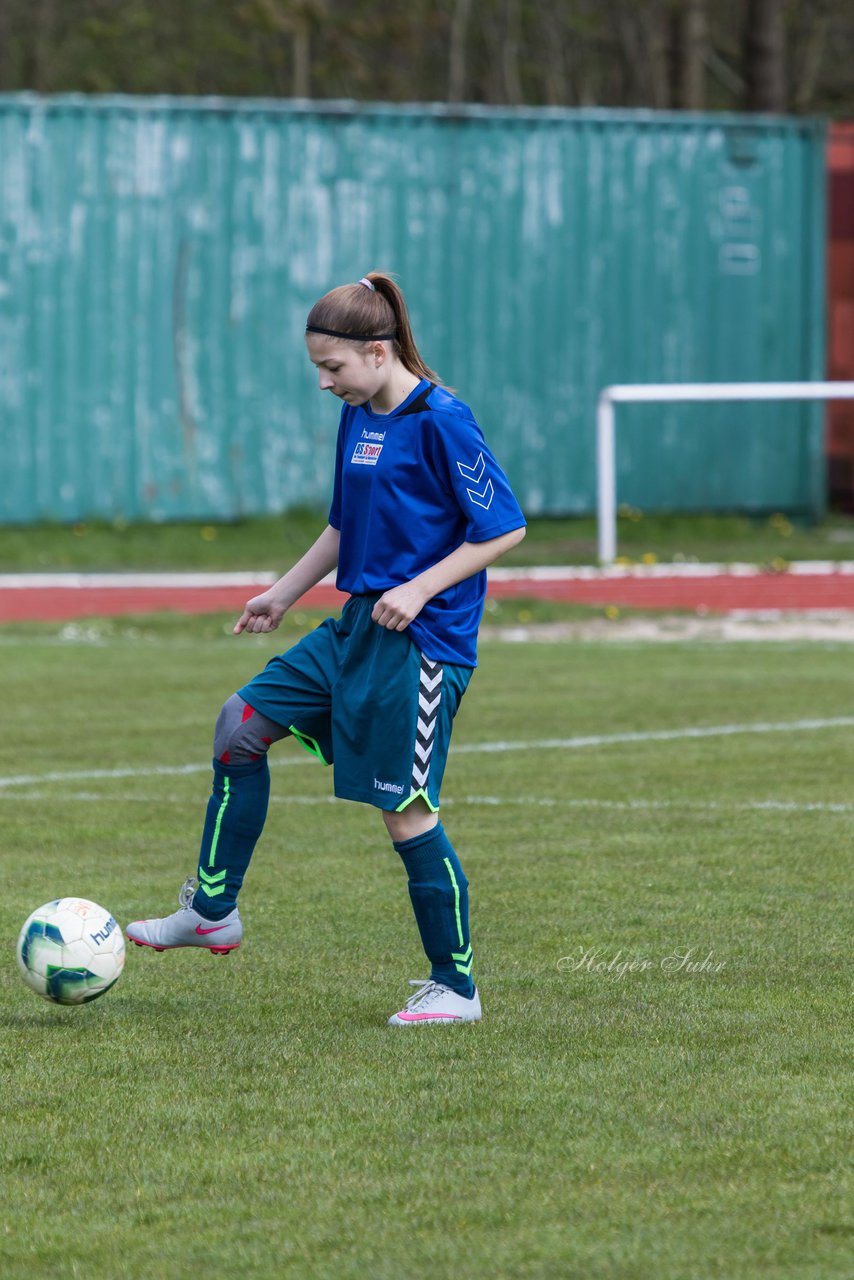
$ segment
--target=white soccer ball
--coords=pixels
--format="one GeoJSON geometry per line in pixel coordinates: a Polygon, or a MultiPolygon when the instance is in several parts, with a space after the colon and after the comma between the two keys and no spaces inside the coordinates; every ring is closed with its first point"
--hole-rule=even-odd
{"type": "Polygon", "coordinates": [[[67,897],[46,903],[31,914],[22,927],[17,943],[17,961],[25,983],[47,1000],[64,1005],[75,1005],[90,1001],[105,993],[118,980],[124,966],[125,946],[122,932],[111,913],[94,902],[81,898],[67,897]]]}

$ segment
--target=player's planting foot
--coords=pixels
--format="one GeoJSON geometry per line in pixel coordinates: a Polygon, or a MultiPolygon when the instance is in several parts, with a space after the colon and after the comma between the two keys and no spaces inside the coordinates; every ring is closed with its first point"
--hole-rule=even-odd
{"type": "Polygon", "coordinates": [[[481,1005],[479,995],[476,988],[472,999],[468,999],[446,986],[430,980],[409,980],[410,984],[421,988],[406,1001],[405,1008],[388,1018],[389,1025],[416,1025],[425,1023],[472,1022],[481,1020],[481,1005]]]}
{"type": "Polygon", "coordinates": [[[186,947],[198,947],[206,949],[215,954],[226,954],[240,945],[243,931],[237,906],[221,920],[210,920],[200,914],[191,906],[197,882],[189,877],[179,893],[180,910],[167,917],[133,922],[126,927],[127,937],[139,946],[148,946],[158,951],[186,947]]]}

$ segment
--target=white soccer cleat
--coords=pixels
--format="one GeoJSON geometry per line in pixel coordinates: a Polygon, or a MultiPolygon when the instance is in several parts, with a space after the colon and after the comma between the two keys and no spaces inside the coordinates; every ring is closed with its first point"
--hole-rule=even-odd
{"type": "Polygon", "coordinates": [[[481,1019],[481,1005],[477,988],[472,999],[467,999],[448,987],[430,980],[409,980],[409,984],[420,988],[406,1002],[405,1008],[388,1018],[389,1025],[416,1025],[420,1023],[459,1022],[475,1022],[481,1019]]]}
{"type": "Polygon", "coordinates": [[[139,946],[147,946],[159,951],[184,947],[200,947],[214,954],[226,954],[241,945],[243,930],[237,906],[223,919],[215,921],[203,917],[191,906],[197,882],[190,876],[179,891],[180,910],[167,917],[133,922],[126,927],[127,937],[139,946]]]}

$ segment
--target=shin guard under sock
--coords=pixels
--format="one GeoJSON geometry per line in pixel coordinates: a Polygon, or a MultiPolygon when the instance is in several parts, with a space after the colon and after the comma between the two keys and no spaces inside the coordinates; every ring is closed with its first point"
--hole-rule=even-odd
{"type": "Polygon", "coordinates": [[[256,843],[262,831],[266,817],[270,787],[269,770],[266,755],[259,760],[239,766],[225,765],[215,759],[213,763],[214,776],[212,793],[208,802],[198,864],[198,886],[192,905],[202,915],[211,919],[222,919],[233,910],[256,843]]]}
{"type": "Polygon", "coordinates": [[[472,959],[468,922],[468,883],[455,852],[440,823],[429,831],[406,841],[393,843],[403,861],[408,875],[408,888],[424,950],[431,963],[431,978],[468,998],[474,995],[474,984],[471,977],[472,959]]]}

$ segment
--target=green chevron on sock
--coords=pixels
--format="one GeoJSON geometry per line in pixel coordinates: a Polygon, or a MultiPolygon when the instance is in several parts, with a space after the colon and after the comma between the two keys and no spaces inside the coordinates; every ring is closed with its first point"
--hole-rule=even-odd
{"type": "Polygon", "coordinates": [[[211,875],[200,865],[198,869],[200,880],[200,891],[205,893],[209,897],[213,897],[221,895],[225,891],[226,869],[211,875]]]}

